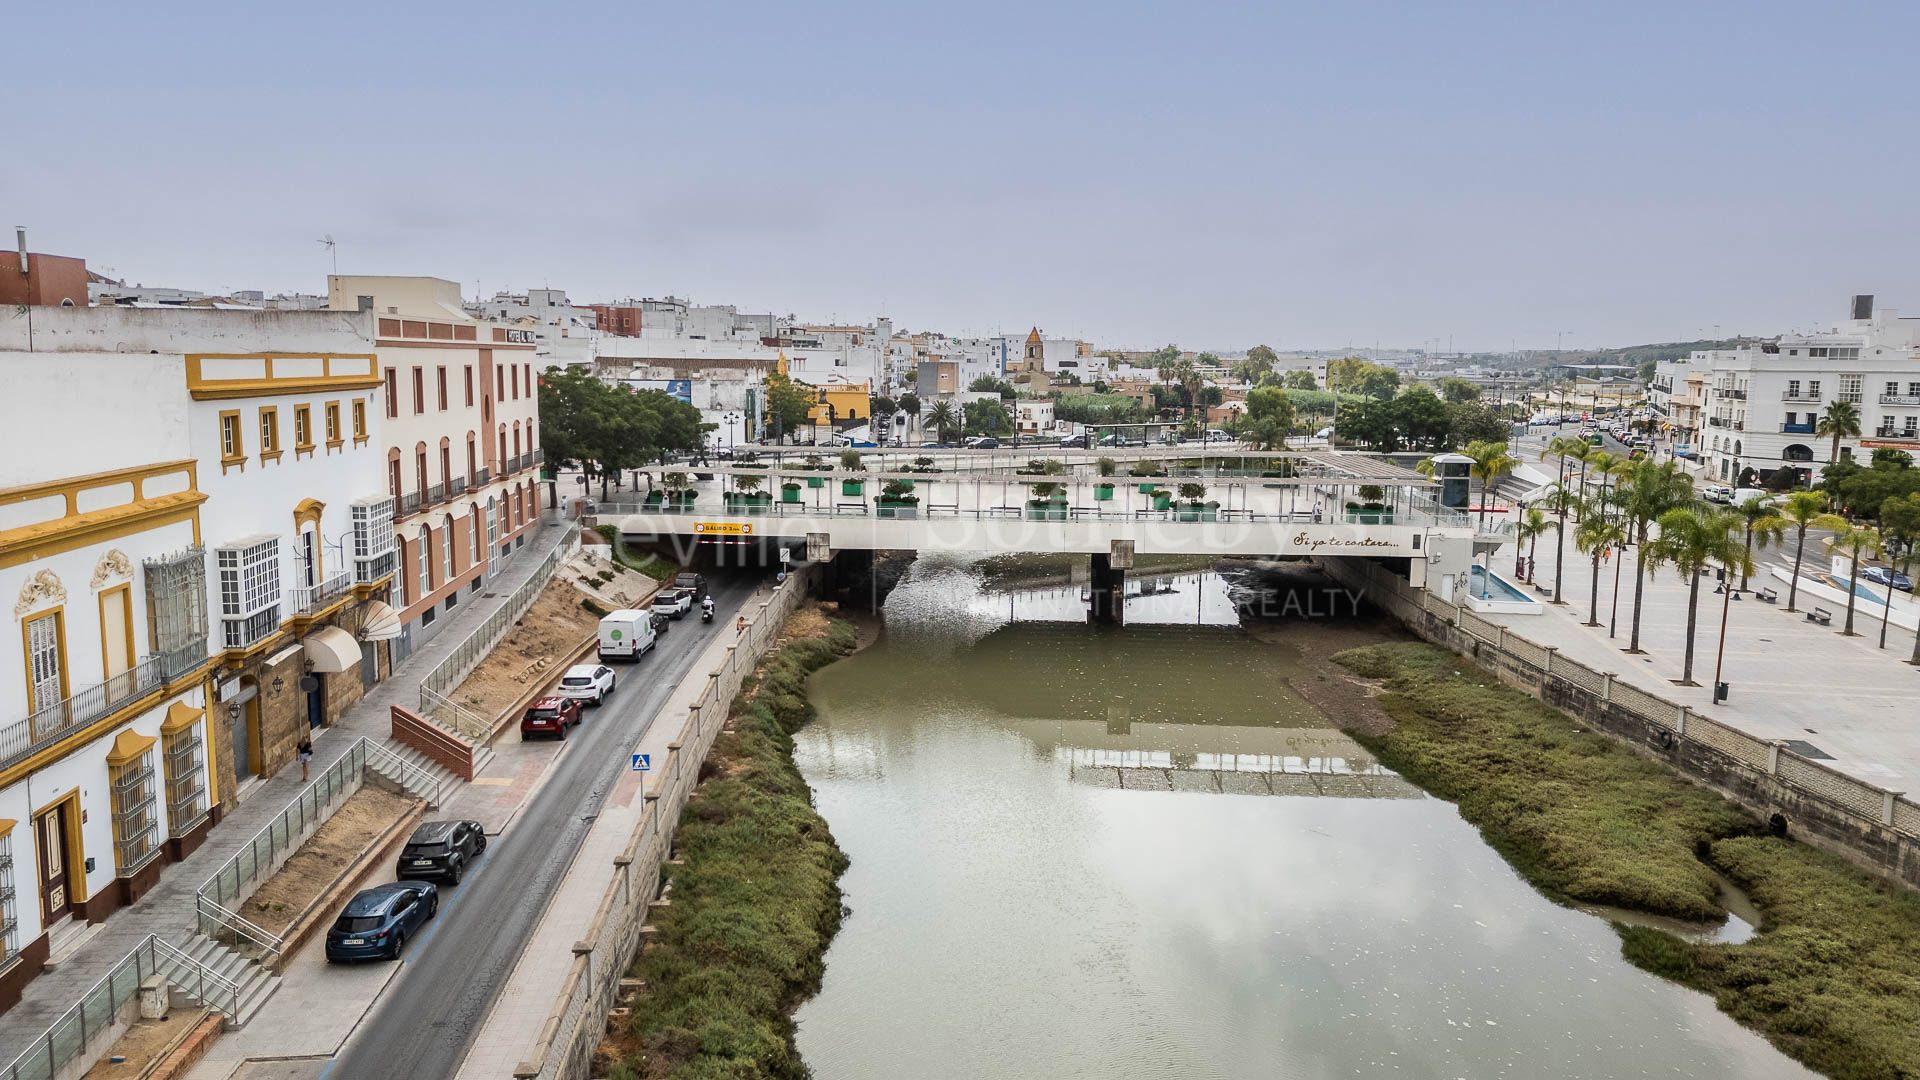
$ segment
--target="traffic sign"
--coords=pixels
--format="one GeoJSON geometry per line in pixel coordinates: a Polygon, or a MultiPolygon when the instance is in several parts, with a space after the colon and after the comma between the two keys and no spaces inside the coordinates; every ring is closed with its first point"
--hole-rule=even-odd
{"type": "Polygon", "coordinates": [[[633,753],[631,757],[630,771],[651,771],[650,754],[642,753],[633,753]]]}
{"type": "Polygon", "coordinates": [[[694,533],[702,535],[752,535],[752,523],[724,522],[695,522],[694,527],[694,533]]]}

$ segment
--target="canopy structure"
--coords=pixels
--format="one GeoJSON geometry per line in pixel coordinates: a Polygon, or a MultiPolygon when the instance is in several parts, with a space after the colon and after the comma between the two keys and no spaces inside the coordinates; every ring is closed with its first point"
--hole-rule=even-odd
{"type": "Polygon", "coordinates": [[[302,643],[312,671],[316,673],[338,673],[353,670],[361,660],[360,648],[354,637],[346,631],[337,627],[326,627],[308,636],[302,643]]]}

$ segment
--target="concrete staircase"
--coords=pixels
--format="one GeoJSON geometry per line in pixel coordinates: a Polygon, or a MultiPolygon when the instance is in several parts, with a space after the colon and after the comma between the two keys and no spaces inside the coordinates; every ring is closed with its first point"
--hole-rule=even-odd
{"type": "MultiPolygon", "coordinates": [[[[391,769],[383,759],[370,755],[369,767],[413,793],[426,799],[430,808],[439,808],[462,782],[460,778],[418,750],[395,741],[382,742],[382,748],[405,762],[411,770],[391,769]]],[[[480,748],[475,755],[475,774],[494,756],[490,748],[480,748]]]]}
{"type": "MultiPolygon", "coordinates": [[[[204,935],[196,933],[179,949],[197,966],[238,988],[238,1004],[227,1016],[225,1025],[228,1030],[245,1026],[278,987],[281,978],[257,962],[204,935]]],[[[219,986],[211,979],[202,979],[197,969],[170,957],[160,961],[161,970],[175,986],[208,1007],[225,1012],[233,1004],[224,986],[219,986]]]]}

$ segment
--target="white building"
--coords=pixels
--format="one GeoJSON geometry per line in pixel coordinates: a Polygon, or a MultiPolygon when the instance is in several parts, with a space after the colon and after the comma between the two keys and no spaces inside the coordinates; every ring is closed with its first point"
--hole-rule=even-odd
{"type": "Polygon", "coordinates": [[[1833,454],[1833,440],[1818,434],[1819,420],[1833,402],[1851,403],[1859,413],[1861,435],[1841,438],[1838,456],[1848,459],[1885,446],[1920,453],[1920,319],[1901,318],[1893,311],[1874,312],[1872,296],[1855,297],[1853,318],[1824,333],[1789,335],[1748,348],[1713,352],[1700,441],[1710,477],[1735,484],[1749,468],[1762,480],[1778,468],[1792,468],[1803,482],[1813,482],[1833,454]]]}
{"type": "Polygon", "coordinates": [[[13,889],[0,923],[13,920],[0,962],[0,1001],[14,977],[5,960],[18,953],[33,969],[68,919],[97,921],[149,889],[166,863],[185,855],[249,782],[290,762],[300,737],[337,717],[389,668],[378,642],[395,617],[383,599],[391,578],[391,547],[375,429],[379,389],[369,317],[336,313],[104,307],[34,310],[30,336],[24,318],[0,318],[0,373],[9,387],[2,418],[12,438],[36,451],[0,461],[0,589],[13,600],[21,656],[0,669],[0,703],[12,697],[13,716],[0,713],[0,849],[12,858],[13,889]]]}
{"type": "Polygon", "coordinates": [[[592,308],[573,304],[562,289],[531,289],[522,295],[498,291],[489,299],[466,304],[464,309],[475,318],[532,332],[535,344],[534,357],[537,371],[552,366],[564,368],[590,364],[598,334],[596,313],[592,308]]]}

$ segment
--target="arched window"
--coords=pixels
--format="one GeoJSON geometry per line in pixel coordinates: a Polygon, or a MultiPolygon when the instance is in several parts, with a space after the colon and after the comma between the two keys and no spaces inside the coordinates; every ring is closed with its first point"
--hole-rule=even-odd
{"type": "Polygon", "coordinates": [[[476,438],[474,432],[469,431],[466,436],[466,472],[470,483],[477,483],[476,479],[479,468],[476,453],[476,438]]]}
{"type": "Polygon", "coordinates": [[[454,518],[450,512],[444,516],[442,539],[442,570],[443,580],[449,581],[456,575],[456,565],[454,541],[454,518]]]}
{"type": "Polygon", "coordinates": [[[401,454],[398,446],[389,449],[388,462],[388,478],[390,494],[394,500],[398,501],[403,493],[402,462],[401,454]]]}
{"type": "Polygon", "coordinates": [[[421,529],[416,552],[417,591],[416,601],[423,599],[432,592],[432,537],[431,526],[423,523],[421,529]]]}
{"type": "Polygon", "coordinates": [[[1808,445],[1795,443],[1785,447],[1782,454],[1783,460],[1791,462],[1810,462],[1814,460],[1812,449],[1808,445]]]}
{"type": "Polygon", "coordinates": [[[417,493],[423,502],[429,486],[428,459],[427,447],[424,441],[416,444],[415,454],[416,462],[416,469],[417,493]]]}
{"type": "Polygon", "coordinates": [[[498,542],[499,524],[499,517],[494,496],[489,496],[486,504],[487,526],[487,541],[490,550],[498,542]]]}

